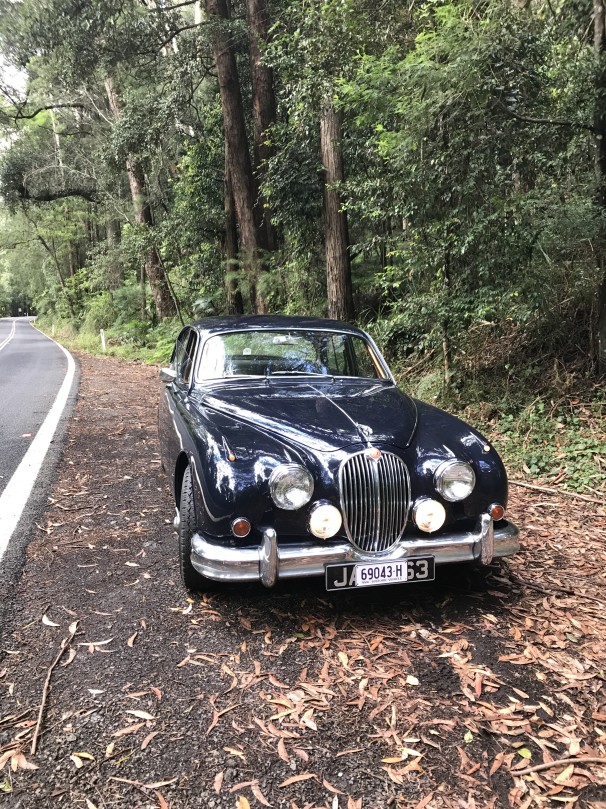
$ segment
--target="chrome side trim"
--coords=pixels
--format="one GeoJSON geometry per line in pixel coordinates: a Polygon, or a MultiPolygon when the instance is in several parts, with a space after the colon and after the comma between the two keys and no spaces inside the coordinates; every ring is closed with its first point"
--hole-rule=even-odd
{"type": "Polygon", "coordinates": [[[429,535],[400,541],[396,547],[382,554],[362,552],[347,542],[332,544],[328,541],[319,542],[312,538],[304,542],[279,546],[274,529],[265,529],[261,546],[244,548],[226,547],[216,540],[195,534],[192,540],[192,565],[202,576],[219,581],[261,581],[270,588],[279,579],[324,575],[324,565],[332,563],[394,561],[409,557],[433,555],[437,564],[476,562],[487,564],[484,560],[509,556],[519,551],[518,530],[512,522],[495,529],[489,514],[482,514],[474,530],[433,537],[429,535]]]}

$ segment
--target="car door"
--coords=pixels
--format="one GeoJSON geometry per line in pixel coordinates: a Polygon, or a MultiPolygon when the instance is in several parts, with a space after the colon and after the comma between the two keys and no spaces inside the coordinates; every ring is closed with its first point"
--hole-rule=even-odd
{"type": "Polygon", "coordinates": [[[199,339],[196,329],[187,326],[181,332],[175,344],[171,359],[170,367],[175,373],[174,380],[167,383],[160,399],[158,429],[162,461],[174,488],[174,477],[177,458],[183,449],[189,445],[189,426],[191,418],[189,403],[189,393],[192,381],[194,363],[199,339]]]}

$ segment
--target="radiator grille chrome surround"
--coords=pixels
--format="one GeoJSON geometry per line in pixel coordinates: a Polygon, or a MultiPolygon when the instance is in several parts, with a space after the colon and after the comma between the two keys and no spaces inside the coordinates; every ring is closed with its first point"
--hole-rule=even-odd
{"type": "Polygon", "coordinates": [[[361,551],[368,553],[382,553],[394,547],[400,539],[405,529],[410,503],[410,482],[407,467],[400,457],[388,452],[382,452],[376,461],[365,450],[349,457],[341,465],[339,472],[340,497],[345,531],[350,542],[361,551]]]}

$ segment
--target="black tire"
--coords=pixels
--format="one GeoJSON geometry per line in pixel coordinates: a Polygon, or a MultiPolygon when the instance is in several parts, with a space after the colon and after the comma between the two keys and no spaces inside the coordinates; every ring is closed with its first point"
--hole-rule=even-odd
{"type": "Polygon", "coordinates": [[[211,582],[196,571],[191,562],[191,541],[197,527],[194,494],[191,467],[188,466],[184,474],[182,483],[179,512],[180,519],[178,531],[179,557],[181,577],[184,585],[188,590],[200,592],[210,589],[211,582]]]}

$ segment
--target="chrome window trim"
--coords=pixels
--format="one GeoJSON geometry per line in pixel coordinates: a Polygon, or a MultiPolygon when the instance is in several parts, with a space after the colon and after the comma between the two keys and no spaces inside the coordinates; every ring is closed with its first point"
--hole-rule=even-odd
{"type": "MultiPolygon", "coordinates": [[[[329,333],[334,334],[345,334],[361,339],[371,348],[373,355],[381,370],[385,374],[385,378],[340,376],[336,375],[326,375],[326,379],[372,379],[377,382],[391,381],[395,385],[395,380],[387,364],[373,339],[367,334],[345,328],[339,328],[300,327],[290,328],[270,326],[266,327],[221,329],[207,333],[205,337],[198,342],[193,379],[195,384],[218,382],[237,379],[264,379],[264,376],[254,375],[244,375],[236,377],[202,377],[199,373],[201,361],[207,342],[214,337],[225,334],[280,331],[329,333]]],[[[311,378],[317,378],[317,376],[309,374],[311,378]]],[[[306,377],[302,376],[298,379],[302,380],[306,377]]]]}

